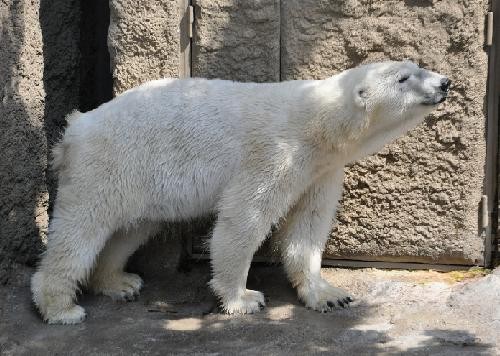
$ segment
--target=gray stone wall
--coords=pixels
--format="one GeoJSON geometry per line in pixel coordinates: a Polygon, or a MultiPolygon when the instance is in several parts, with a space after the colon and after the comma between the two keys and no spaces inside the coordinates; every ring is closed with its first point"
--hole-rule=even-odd
{"type": "MultiPolygon", "coordinates": [[[[66,125],[65,116],[76,109],[80,108],[80,28],[80,4],[78,0],[40,0],[39,21],[42,39],[41,47],[35,49],[43,57],[43,68],[40,74],[42,81],[31,82],[37,86],[43,86],[45,94],[42,99],[44,108],[43,117],[43,131],[45,132],[47,149],[46,156],[50,162],[51,157],[49,152],[52,147],[59,139],[66,125]]],[[[49,195],[49,213],[57,193],[57,172],[44,168],[46,176],[49,195]]]]}
{"type": "Polygon", "coordinates": [[[339,214],[325,253],[326,258],[465,264],[481,263],[483,244],[478,225],[478,206],[482,193],[485,156],[485,103],[487,68],[487,56],[483,48],[483,32],[487,1],[379,0],[351,1],[301,0],[245,2],[197,0],[196,28],[193,46],[193,71],[196,76],[213,77],[246,81],[269,81],[328,77],[353,66],[373,61],[410,59],[427,68],[447,74],[454,82],[451,98],[420,126],[378,154],[353,165],[346,170],[345,191],[339,214]]]}
{"type": "Polygon", "coordinates": [[[145,1],[135,0],[110,0],[110,25],[108,33],[108,40],[114,84],[114,93],[117,94],[147,81],[164,77],[178,77],[180,62],[180,34],[181,8],[179,0],[169,0],[165,1],[149,0],[145,1]]]}
{"type": "Polygon", "coordinates": [[[65,115],[79,106],[79,2],[75,0],[45,0],[33,1],[17,0],[0,3],[0,152],[0,251],[0,284],[8,281],[13,263],[35,264],[46,240],[50,207],[56,194],[56,176],[48,169],[49,151],[65,126],[65,115]]]}
{"type": "Polygon", "coordinates": [[[328,244],[326,255],[334,258],[476,264],[482,261],[483,244],[478,225],[478,209],[483,189],[485,150],[487,55],[483,47],[484,20],[487,9],[487,1],[433,1],[429,0],[381,1],[290,1],[282,2],[282,79],[322,78],[359,64],[373,61],[410,59],[425,67],[448,75],[454,83],[449,100],[423,124],[395,143],[386,147],[378,154],[353,165],[346,170],[345,191],[337,225],[328,244]]]}
{"type": "Polygon", "coordinates": [[[280,0],[259,0],[255,1],[233,0],[197,0],[195,8],[195,25],[192,58],[192,76],[197,77],[228,79],[247,82],[276,82],[280,80],[280,0]]]}
{"type": "MultiPolygon", "coordinates": [[[[482,240],[479,236],[478,207],[483,185],[485,156],[485,101],[487,57],[483,47],[484,16],[487,8],[487,0],[354,0],[344,1],[278,0],[238,1],[220,0],[196,0],[192,61],[193,76],[213,77],[258,82],[308,78],[324,78],[361,63],[390,59],[411,59],[429,68],[448,74],[454,82],[450,99],[422,125],[379,153],[353,165],[346,170],[345,192],[338,219],[327,247],[326,257],[332,258],[474,264],[482,261],[482,240]]],[[[48,152],[64,127],[64,115],[79,106],[89,109],[100,102],[100,98],[89,96],[102,89],[104,96],[109,91],[91,80],[107,75],[102,65],[108,58],[94,51],[92,43],[81,45],[93,23],[81,24],[80,2],[73,0],[16,0],[0,4],[0,148],[0,283],[5,281],[12,262],[33,264],[43,247],[51,204],[56,194],[56,178],[47,168],[48,152]],[[95,55],[100,58],[99,76],[88,62],[95,55]]],[[[182,53],[188,41],[181,31],[186,25],[185,0],[154,1],[112,0],[108,41],[115,94],[151,79],[182,76],[182,53]]],[[[171,261],[179,260],[179,239],[168,240],[167,236],[194,237],[209,234],[207,221],[167,227],[161,239],[157,240],[135,257],[136,262],[153,270],[159,261],[166,261],[161,251],[170,248],[178,253],[171,261]]],[[[97,1],[84,3],[86,18],[99,8],[97,1]]]]}
{"type": "Polygon", "coordinates": [[[38,1],[33,5],[25,0],[14,2],[0,2],[0,99],[0,145],[1,149],[0,164],[0,282],[5,282],[12,260],[24,263],[34,259],[41,247],[40,238],[46,235],[47,223],[47,214],[48,196],[45,179],[46,155],[47,148],[43,122],[44,107],[43,68],[43,58],[40,50],[42,42],[41,29],[38,20],[38,1]]]}
{"type": "Polygon", "coordinates": [[[2,153],[0,160],[0,282],[7,280],[12,262],[33,264],[42,250],[46,235],[48,223],[49,192],[55,195],[55,179],[47,169],[48,150],[57,138],[64,124],[64,115],[78,106],[78,85],[76,73],[78,65],[78,3],[74,1],[21,1],[0,2],[0,96],[2,101],[0,105],[0,145],[2,153]]]}

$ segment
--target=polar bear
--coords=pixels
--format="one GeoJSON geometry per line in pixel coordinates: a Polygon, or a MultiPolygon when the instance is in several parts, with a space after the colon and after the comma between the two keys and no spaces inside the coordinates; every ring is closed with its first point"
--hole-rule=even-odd
{"type": "Polygon", "coordinates": [[[286,272],[299,297],[307,307],[320,311],[327,311],[348,305],[353,299],[346,291],[330,285],[320,276],[321,258],[342,189],[344,165],[374,152],[415,126],[440,103],[446,99],[450,82],[446,77],[421,68],[410,62],[384,62],[364,65],[323,80],[302,80],[262,84],[200,79],[164,79],[150,82],[128,91],[96,109],[86,113],[75,112],[68,117],[68,126],[62,140],[53,150],[53,165],[59,172],[59,186],[49,230],[47,249],[32,280],[33,299],[46,322],[69,324],[81,322],[85,316],[84,309],[75,303],[75,294],[80,284],[87,284],[95,292],[126,301],[138,294],[143,282],[139,276],[124,272],[126,260],[137,248],[158,231],[161,222],[184,220],[215,212],[218,217],[210,244],[213,275],[210,285],[226,313],[253,313],[266,306],[263,293],[246,288],[246,280],[253,254],[266,237],[272,226],[278,226],[277,240],[286,272]]]}

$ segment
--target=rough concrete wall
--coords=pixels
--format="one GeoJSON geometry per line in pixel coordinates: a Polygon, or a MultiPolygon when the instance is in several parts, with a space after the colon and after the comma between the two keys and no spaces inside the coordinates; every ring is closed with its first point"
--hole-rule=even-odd
{"type": "MultiPolygon", "coordinates": [[[[79,73],[80,67],[80,0],[40,0],[40,25],[42,33],[42,47],[38,49],[43,54],[43,86],[45,90],[43,122],[48,146],[49,151],[60,138],[66,124],[65,116],[79,107],[80,77],[79,73]]],[[[47,169],[47,183],[51,207],[56,196],[57,184],[57,173],[47,169]]]]}
{"type": "Polygon", "coordinates": [[[142,1],[138,0],[110,0],[110,25],[108,35],[108,44],[110,52],[114,83],[114,92],[117,94],[147,81],[164,77],[179,77],[180,52],[180,28],[181,16],[180,1],[176,0],[161,1],[157,0],[142,1]]]}
{"type": "Polygon", "coordinates": [[[337,225],[328,244],[326,257],[337,258],[474,264],[482,261],[482,242],[478,229],[478,206],[482,192],[485,156],[485,97],[487,70],[487,56],[483,48],[484,17],[487,7],[487,0],[396,0],[304,1],[281,1],[282,11],[281,33],[282,43],[281,79],[323,78],[365,62],[391,59],[395,60],[410,59],[426,67],[448,75],[453,81],[452,92],[447,102],[420,126],[378,154],[349,167],[346,172],[345,191],[337,225]]]}
{"type": "Polygon", "coordinates": [[[267,82],[280,80],[280,21],[279,0],[260,0],[256,1],[232,0],[196,0],[195,15],[195,27],[193,44],[192,71],[194,77],[199,77],[228,79],[240,81],[267,82]]]}
{"type": "Polygon", "coordinates": [[[45,93],[42,83],[43,59],[41,52],[42,36],[38,18],[38,2],[17,1],[13,2],[0,2],[0,124],[0,145],[1,149],[0,168],[0,282],[7,281],[10,264],[14,261],[25,263],[33,260],[41,248],[40,238],[46,233],[47,217],[48,193],[45,185],[46,143],[43,120],[44,106],[43,98],[45,93]]]}
{"type": "MultiPolygon", "coordinates": [[[[323,78],[360,63],[383,59],[412,59],[428,67],[448,74],[454,82],[454,90],[449,101],[421,126],[377,155],[348,169],[343,207],[326,253],[330,257],[471,263],[481,259],[482,240],[478,238],[477,209],[482,187],[484,156],[484,107],[486,68],[486,56],[482,49],[485,0],[473,0],[330,1],[266,0],[252,2],[197,0],[196,5],[196,21],[193,70],[195,76],[228,78],[246,81],[273,81],[300,78],[323,78]]],[[[38,3],[21,0],[0,3],[1,67],[0,145],[3,149],[0,164],[0,280],[5,280],[7,266],[13,261],[32,262],[40,250],[47,224],[48,190],[52,199],[55,195],[55,179],[46,170],[48,149],[57,138],[63,126],[65,114],[78,106],[79,86],[78,70],[79,4],[76,0],[42,0],[38,3]]],[[[115,0],[111,2],[111,24],[109,38],[115,94],[147,80],[179,75],[179,27],[182,19],[179,2],[115,0]]],[[[148,262],[148,256],[157,256],[163,242],[159,241],[141,256],[148,262]]],[[[173,235],[191,235],[190,229],[173,228],[173,235]]]]}
{"type": "Polygon", "coordinates": [[[55,192],[55,178],[47,170],[48,150],[57,138],[64,124],[64,114],[78,106],[78,83],[75,69],[78,65],[78,1],[50,0],[0,2],[0,96],[2,100],[0,107],[0,145],[2,154],[0,160],[0,282],[7,282],[13,262],[33,264],[42,250],[47,230],[49,199],[49,191],[52,199],[55,192]]]}
{"type": "MultiPolygon", "coordinates": [[[[154,0],[141,1],[137,0],[111,0],[110,5],[110,25],[108,33],[108,47],[110,52],[114,94],[118,95],[124,91],[147,81],[167,77],[179,77],[181,64],[180,43],[181,35],[180,30],[181,22],[184,16],[181,1],[175,0],[164,1],[154,0]]],[[[139,250],[130,260],[129,269],[141,272],[146,275],[164,274],[176,268],[182,254],[182,241],[181,237],[187,234],[188,227],[185,223],[173,226],[166,226],[162,233],[139,250]]]]}

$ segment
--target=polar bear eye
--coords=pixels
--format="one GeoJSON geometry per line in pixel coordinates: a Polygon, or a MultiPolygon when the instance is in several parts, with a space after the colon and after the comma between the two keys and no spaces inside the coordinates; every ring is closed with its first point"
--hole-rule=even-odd
{"type": "Polygon", "coordinates": [[[399,79],[399,83],[402,83],[408,80],[409,78],[409,76],[403,76],[403,77],[399,79]]]}

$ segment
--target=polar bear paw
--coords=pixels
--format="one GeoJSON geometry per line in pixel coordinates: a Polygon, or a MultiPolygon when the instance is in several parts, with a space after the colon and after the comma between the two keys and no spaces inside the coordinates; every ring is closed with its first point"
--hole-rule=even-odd
{"type": "Polygon", "coordinates": [[[77,324],[82,322],[86,316],[85,310],[74,302],[75,296],[74,285],[66,279],[62,279],[60,275],[53,271],[47,271],[39,270],[33,276],[31,280],[31,289],[34,303],[40,312],[44,321],[50,324],[77,324]]]}
{"type": "Polygon", "coordinates": [[[48,312],[45,318],[48,324],[64,324],[68,325],[73,324],[77,324],[82,322],[85,320],[86,314],[84,308],[78,305],[73,305],[65,309],[62,309],[55,311],[48,312]]]}
{"type": "Polygon", "coordinates": [[[354,298],[346,291],[342,289],[334,287],[321,278],[320,280],[305,284],[298,287],[298,293],[301,300],[305,303],[306,307],[325,313],[331,311],[336,308],[342,307],[343,308],[349,307],[349,304],[354,301],[354,298]]]}
{"type": "Polygon", "coordinates": [[[143,281],[140,276],[131,273],[121,272],[112,274],[95,276],[91,281],[90,287],[95,294],[102,294],[110,297],[115,301],[131,301],[136,300],[143,285],[143,281]]]}
{"type": "Polygon", "coordinates": [[[265,299],[263,293],[257,291],[246,289],[246,291],[240,296],[236,298],[223,302],[222,307],[225,313],[232,314],[251,314],[259,311],[265,308],[265,299]]]}

